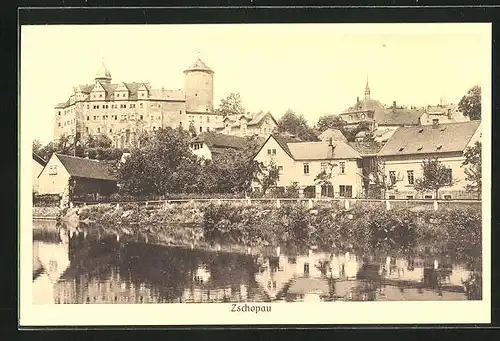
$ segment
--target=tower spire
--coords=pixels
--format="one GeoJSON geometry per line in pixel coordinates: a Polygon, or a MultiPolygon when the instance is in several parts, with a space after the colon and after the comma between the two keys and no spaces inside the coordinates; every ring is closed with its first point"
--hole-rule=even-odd
{"type": "Polygon", "coordinates": [[[369,84],[368,73],[366,77],[365,96],[365,99],[369,99],[370,97],[370,89],[369,84]]]}

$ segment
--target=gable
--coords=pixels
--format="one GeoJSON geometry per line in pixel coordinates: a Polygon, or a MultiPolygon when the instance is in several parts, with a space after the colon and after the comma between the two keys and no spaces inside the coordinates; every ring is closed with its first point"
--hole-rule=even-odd
{"type": "Polygon", "coordinates": [[[67,170],[66,170],[64,166],[57,157],[55,153],[53,153],[49,160],[40,172],[38,177],[47,176],[69,176],[69,174],[67,170]]]}

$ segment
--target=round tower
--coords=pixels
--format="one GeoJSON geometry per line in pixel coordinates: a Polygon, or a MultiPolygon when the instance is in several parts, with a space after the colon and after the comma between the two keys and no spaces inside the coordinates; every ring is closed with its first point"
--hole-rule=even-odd
{"type": "Polygon", "coordinates": [[[186,111],[191,112],[209,113],[213,112],[213,71],[202,61],[198,57],[197,61],[184,71],[185,77],[185,89],[186,111]]]}
{"type": "Polygon", "coordinates": [[[102,64],[98,70],[96,74],[95,79],[96,83],[98,81],[101,83],[111,84],[111,76],[110,72],[106,66],[105,65],[103,60],[102,64]]]}

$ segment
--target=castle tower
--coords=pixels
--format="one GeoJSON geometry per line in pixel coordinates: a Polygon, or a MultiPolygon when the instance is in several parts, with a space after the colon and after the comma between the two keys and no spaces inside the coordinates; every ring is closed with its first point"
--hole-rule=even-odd
{"type": "Polygon", "coordinates": [[[199,57],[194,64],[184,71],[185,77],[185,89],[186,111],[191,112],[213,113],[213,72],[199,57]]]}
{"type": "Polygon", "coordinates": [[[104,61],[103,59],[102,64],[98,70],[95,77],[95,81],[97,82],[109,84],[111,83],[111,76],[110,72],[106,66],[105,67],[104,61]]]}
{"type": "Polygon", "coordinates": [[[365,99],[370,99],[370,89],[368,81],[368,75],[367,78],[365,89],[365,99]]]}

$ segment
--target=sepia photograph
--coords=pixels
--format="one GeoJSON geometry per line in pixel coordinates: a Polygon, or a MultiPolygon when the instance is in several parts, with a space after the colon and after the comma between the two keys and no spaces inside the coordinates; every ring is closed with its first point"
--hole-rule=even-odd
{"type": "Polygon", "coordinates": [[[489,24],[400,24],[271,24],[159,25],[29,25],[20,27],[21,224],[20,229],[21,275],[21,314],[30,325],[254,323],[330,323],[489,322],[490,268],[491,28],[489,24]]]}

